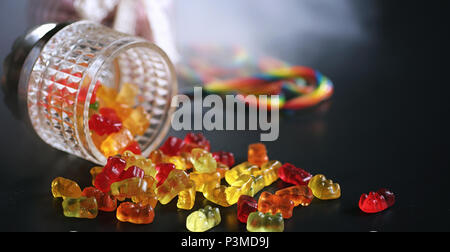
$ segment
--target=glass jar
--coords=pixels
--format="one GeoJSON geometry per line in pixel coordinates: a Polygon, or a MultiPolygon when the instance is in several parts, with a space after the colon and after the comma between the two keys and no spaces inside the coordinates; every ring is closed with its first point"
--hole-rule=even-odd
{"type": "MultiPolygon", "coordinates": [[[[96,113],[94,103],[100,89],[112,91],[120,94],[124,85],[132,85],[137,89],[131,103],[122,113],[130,115],[136,109],[144,110],[149,123],[141,134],[130,135],[134,142],[138,143],[143,155],[148,156],[164,139],[169,129],[171,116],[175,109],[170,107],[172,98],[177,94],[177,81],[174,68],[166,53],[152,43],[140,38],[124,34],[90,21],[80,21],[69,24],[50,24],[42,25],[34,29],[15,43],[13,51],[6,61],[5,68],[7,68],[5,88],[8,96],[17,96],[18,110],[44,141],[55,148],[101,165],[105,164],[107,159],[93,136],[89,123],[92,115],[96,113]]],[[[128,131],[125,138],[131,138],[128,131]]]]}

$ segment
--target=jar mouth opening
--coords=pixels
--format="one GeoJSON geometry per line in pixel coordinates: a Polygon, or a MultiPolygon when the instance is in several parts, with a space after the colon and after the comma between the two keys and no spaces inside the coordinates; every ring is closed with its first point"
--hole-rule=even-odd
{"type": "MultiPolygon", "coordinates": [[[[87,76],[93,76],[89,85],[89,89],[85,100],[83,113],[84,123],[84,128],[82,134],[86,136],[86,146],[92,156],[98,163],[103,165],[107,163],[107,158],[98,143],[95,143],[89,126],[90,108],[91,101],[95,90],[99,83],[114,90],[119,93],[125,85],[134,85],[139,91],[133,104],[129,104],[125,113],[137,110],[143,110],[149,117],[150,124],[144,131],[137,134],[133,134],[134,140],[139,146],[142,151],[142,156],[146,157],[161,144],[170,129],[171,118],[175,110],[171,105],[172,98],[178,93],[178,89],[177,80],[174,67],[167,55],[164,51],[157,46],[145,40],[133,37],[129,37],[118,40],[103,51],[87,70],[84,78],[90,78],[87,76]]],[[[123,124],[129,124],[133,127],[133,121],[124,118],[123,124]]]]}

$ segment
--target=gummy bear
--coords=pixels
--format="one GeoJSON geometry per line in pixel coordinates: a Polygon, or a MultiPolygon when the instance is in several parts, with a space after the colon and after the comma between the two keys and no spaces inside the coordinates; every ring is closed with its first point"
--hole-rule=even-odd
{"type": "Polygon", "coordinates": [[[249,146],[248,153],[248,162],[249,162],[258,166],[262,166],[265,163],[269,161],[267,153],[266,147],[264,144],[260,143],[255,143],[257,144],[252,144],[249,146]]]}
{"type": "Polygon", "coordinates": [[[279,213],[273,215],[270,213],[253,212],[248,216],[247,225],[247,230],[250,232],[283,232],[284,230],[284,221],[282,215],[279,213]]]}
{"type": "Polygon", "coordinates": [[[306,186],[302,185],[298,185],[300,186],[295,186],[283,189],[276,192],[275,195],[292,200],[294,202],[294,206],[302,205],[303,206],[309,206],[314,198],[314,197],[310,188],[306,186]]]}
{"type": "Polygon", "coordinates": [[[232,184],[242,175],[252,175],[259,171],[259,167],[255,165],[248,162],[243,162],[245,163],[240,164],[226,172],[225,174],[225,178],[228,184],[232,184]]]}
{"type": "Polygon", "coordinates": [[[217,169],[217,163],[215,159],[213,158],[212,154],[205,150],[203,149],[197,148],[192,150],[191,155],[191,160],[190,160],[193,166],[195,171],[199,173],[211,173],[216,171],[217,169]]]}
{"type": "Polygon", "coordinates": [[[287,163],[286,163],[278,170],[278,174],[280,178],[280,179],[287,183],[297,185],[308,185],[308,184],[312,177],[313,176],[309,173],[300,168],[298,168],[291,164],[287,163]]]}
{"type": "Polygon", "coordinates": [[[268,186],[274,183],[279,178],[278,173],[279,170],[282,165],[279,161],[269,161],[262,165],[260,171],[256,172],[255,175],[262,175],[264,180],[265,186],[268,186]]]}
{"type": "Polygon", "coordinates": [[[220,184],[221,177],[219,172],[207,173],[201,173],[193,172],[189,174],[190,179],[194,181],[195,183],[195,188],[197,192],[203,192],[206,186],[211,183],[218,185],[220,184]]]}
{"type": "Polygon", "coordinates": [[[188,134],[187,134],[184,140],[184,141],[190,150],[188,149],[184,149],[184,151],[190,152],[194,149],[197,148],[201,148],[209,152],[210,150],[210,142],[206,139],[202,133],[194,134],[195,133],[190,133],[188,134]]]}
{"type": "Polygon", "coordinates": [[[135,224],[149,224],[153,222],[155,216],[153,207],[149,205],[144,205],[139,203],[123,202],[117,209],[116,216],[119,221],[123,222],[127,222],[135,224]]]}
{"type": "Polygon", "coordinates": [[[102,192],[99,190],[93,187],[88,187],[83,190],[82,195],[84,197],[88,198],[93,197],[95,198],[97,202],[98,210],[106,212],[112,212],[116,210],[117,206],[117,199],[110,195],[102,192]]]}
{"type": "Polygon", "coordinates": [[[243,223],[247,223],[248,217],[251,213],[258,211],[257,206],[257,202],[253,197],[245,195],[241,195],[237,203],[237,217],[239,221],[243,223]]]}
{"type": "Polygon", "coordinates": [[[107,108],[103,108],[99,110],[100,114],[95,114],[90,118],[89,123],[89,128],[101,136],[106,135],[108,135],[119,132],[122,128],[123,126],[122,122],[118,116],[117,115],[114,109],[107,108]]]}
{"type": "Polygon", "coordinates": [[[221,152],[216,152],[212,153],[213,157],[215,158],[217,162],[225,165],[229,167],[232,167],[235,163],[235,161],[234,154],[229,152],[219,151],[221,152]]]}
{"type": "Polygon", "coordinates": [[[146,131],[150,125],[150,116],[145,110],[143,107],[139,106],[138,108],[132,110],[127,119],[123,121],[123,125],[130,130],[130,132],[134,135],[140,135],[140,136],[144,135],[146,131]]]}
{"type": "Polygon", "coordinates": [[[383,196],[385,199],[388,206],[388,207],[392,207],[395,203],[395,196],[393,192],[392,192],[388,189],[383,188],[379,190],[378,189],[377,193],[383,196]]]}
{"type": "Polygon", "coordinates": [[[134,140],[133,136],[129,130],[127,128],[123,127],[119,132],[109,135],[102,143],[100,148],[103,154],[107,157],[113,156],[120,153],[131,144],[134,140]]]}
{"type": "Polygon", "coordinates": [[[369,195],[365,194],[361,195],[359,203],[359,207],[363,212],[368,213],[377,213],[386,210],[388,207],[385,197],[375,192],[370,192],[369,195]]]}
{"type": "Polygon", "coordinates": [[[169,175],[171,171],[175,170],[176,168],[174,164],[170,163],[163,163],[156,165],[156,169],[157,173],[155,177],[155,178],[158,182],[157,187],[158,187],[163,184],[169,175]]]}
{"type": "Polygon", "coordinates": [[[288,219],[292,217],[292,213],[294,206],[294,202],[290,199],[271,194],[271,193],[267,192],[263,192],[260,197],[258,203],[258,211],[264,213],[273,213],[271,214],[281,213],[284,219],[288,219]]]}
{"type": "Polygon", "coordinates": [[[180,155],[180,152],[183,147],[185,143],[184,141],[178,138],[174,137],[169,137],[166,141],[160,148],[160,149],[165,155],[172,156],[176,156],[180,155]]]}
{"type": "Polygon", "coordinates": [[[153,163],[153,164],[158,165],[156,164],[164,163],[167,158],[167,156],[160,150],[155,150],[150,153],[149,158],[153,163]]]}
{"type": "Polygon", "coordinates": [[[227,187],[226,186],[214,183],[209,183],[204,187],[203,194],[205,198],[213,203],[214,203],[223,207],[229,207],[230,205],[227,200],[226,191],[227,187]]]}
{"type": "Polygon", "coordinates": [[[221,179],[225,178],[225,176],[226,172],[230,170],[230,168],[224,164],[220,163],[217,163],[217,169],[216,171],[220,173],[220,177],[221,179]]]}
{"type": "Polygon", "coordinates": [[[111,184],[117,181],[122,173],[125,169],[126,165],[126,161],[120,158],[116,157],[109,157],[106,165],[103,169],[101,173],[96,176],[94,183],[95,187],[105,193],[109,192],[111,184]]]}
{"type": "Polygon", "coordinates": [[[77,183],[71,180],[60,177],[58,177],[52,181],[51,188],[52,193],[54,198],[77,198],[81,197],[82,193],[81,189],[77,183]]]}
{"type": "Polygon", "coordinates": [[[188,174],[183,171],[174,169],[169,174],[169,175],[163,184],[156,188],[157,197],[161,204],[165,205],[167,204],[182,191],[186,190],[190,184],[190,180],[188,174]]]}
{"type": "Polygon", "coordinates": [[[151,205],[152,207],[156,206],[157,202],[156,193],[155,195],[156,181],[151,177],[148,176],[143,178],[136,178],[138,177],[131,178],[118,182],[113,183],[111,186],[111,195],[112,195],[118,198],[131,198],[134,203],[139,203],[151,205]]]}
{"type": "Polygon", "coordinates": [[[116,103],[115,100],[117,96],[117,91],[114,89],[103,85],[99,87],[99,88],[97,91],[97,98],[99,99],[100,107],[114,107],[116,103]]]}
{"type": "Polygon", "coordinates": [[[331,180],[327,180],[325,176],[320,174],[315,176],[309,181],[308,187],[312,190],[314,196],[322,200],[328,200],[337,199],[341,197],[341,192],[340,185],[337,183],[333,183],[333,181],[331,180]]]}
{"type": "Polygon", "coordinates": [[[145,174],[144,170],[143,170],[136,166],[131,166],[133,167],[129,167],[127,170],[123,171],[119,177],[118,181],[121,181],[127,179],[136,177],[140,178],[144,178],[145,174]]]}
{"type": "Polygon", "coordinates": [[[63,208],[64,215],[67,217],[78,218],[84,218],[93,219],[97,217],[98,213],[98,209],[97,202],[95,197],[85,198],[87,197],[81,197],[77,198],[65,198],[62,204],[63,208]]]}
{"type": "Polygon", "coordinates": [[[190,210],[194,207],[196,195],[195,181],[190,180],[186,190],[180,192],[178,196],[177,206],[179,209],[190,210]]]}
{"type": "Polygon", "coordinates": [[[204,232],[220,224],[221,220],[220,211],[218,208],[212,208],[211,206],[207,206],[203,209],[199,209],[199,210],[192,213],[187,217],[186,224],[187,229],[192,232],[204,232]]]}
{"type": "Polygon", "coordinates": [[[167,160],[168,163],[171,163],[175,165],[176,169],[181,170],[187,170],[188,168],[188,166],[184,157],[180,156],[171,156],[173,157],[168,157],[167,160]]]}
{"type": "Polygon", "coordinates": [[[126,161],[127,167],[128,168],[134,166],[136,166],[140,168],[144,171],[145,175],[155,177],[156,175],[156,170],[154,164],[151,160],[135,154],[130,151],[126,151],[120,156],[126,161]]]}
{"type": "Polygon", "coordinates": [[[128,83],[124,83],[121,88],[120,91],[115,100],[116,103],[122,104],[130,107],[134,107],[136,104],[136,99],[139,92],[140,91],[138,86],[134,84],[128,83]]]}

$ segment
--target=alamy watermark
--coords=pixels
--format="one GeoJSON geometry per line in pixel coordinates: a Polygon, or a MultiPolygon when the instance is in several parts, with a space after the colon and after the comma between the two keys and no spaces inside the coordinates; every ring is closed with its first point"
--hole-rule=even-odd
{"type": "Polygon", "coordinates": [[[277,140],[279,136],[279,109],[277,101],[280,96],[272,95],[274,96],[261,95],[257,96],[253,95],[244,96],[240,95],[226,95],[224,99],[220,96],[211,94],[203,97],[201,86],[194,89],[194,97],[192,101],[187,95],[176,95],[172,101],[171,106],[178,109],[174,114],[172,121],[172,128],[177,131],[184,130],[189,131],[194,130],[221,131],[225,130],[229,131],[236,130],[241,131],[248,130],[255,131],[259,130],[263,132],[260,136],[260,140],[264,142],[273,141],[277,140]],[[259,104],[259,106],[246,106],[246,103],[253,104],[259,104]],[[248,122],[246,119],[246,109],[248,109],[248,122]],[[202,113],[204,108],[209,109],[206,113],[202,113]]]}

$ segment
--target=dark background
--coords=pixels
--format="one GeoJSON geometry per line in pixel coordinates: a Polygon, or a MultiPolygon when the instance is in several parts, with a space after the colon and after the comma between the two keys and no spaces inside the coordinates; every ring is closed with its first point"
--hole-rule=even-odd
{"type": "MultiPolygon", "coordinates": [[[[309,208],[295,208],[293,218],[285,222],[285,231],[450,231],[450,205],[447,191],[450,179],[448,129],[448,71],[445,64],[448,59],[446,52],[448,27],[443,21],[449,4],[445,1],[365,1],[355,0],[285,1],[284,7],[270,6],[269,1],[228,1],[219,5],[193,0],[180,2],[177,8],[177,31],[180,43],[214,40],[218,38],[252,47],[295,64],[310,66],[319,70],[331,78],[337,87],[333,99],[312,110],[282,114],[279,141],[267,143],[270,158],[293,163],[315,174],[322,173],[340,183],[343,195],[341,199],[333,201],[314,200],[309,208]],[[396,193],[397,203],[393,208],[378,214],[368,215],[361,212],[357,205],[360,194],[388,186],[396,193]]],[[[94,165],[53,149],[44,143],[11,114],[3,103],[0,107],[0,214],[1,218],[0,231],[185,231],[185,220],[190,211],[176,210],[176,200],[167,206],[157,205],[154,224],[139,226],[118,222],[112,213],[101,213],[96,220],[69,219],[63,216],[59,200],[53,200],[50,191],[50,183],[55,177],[62,176],[78,181],[81,187],[90,185],[89,169],[94,165]]],[[[0,60],[7,55],[14,39],[27,29],[26,1],[11,1],[0,1],[0,60]]],[[[238,162],[245,160],[248,144],[259,141],[259,132],[203,132],[211,141],[213,150],[234,151],[238,162]]],[[[235,206],[225,209],[221,208],[223,222],[212,231],[245,231],[245,225],[237,223],[235,206]]],[[[195,210],[206,204],[202,196],[198,194],[195,210]]],[[[279,182],[267,189],[272,192],[287,185],[279,182]]],[[[187,132],[172,132],[169,134],[182,137],[187,132]]]]}

